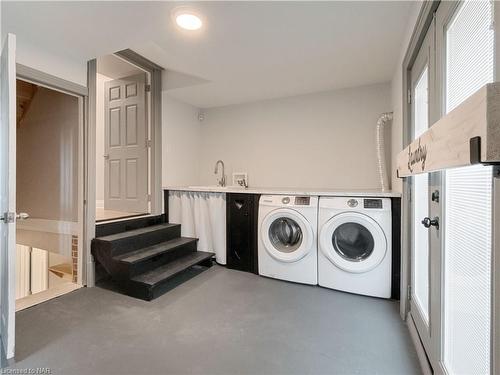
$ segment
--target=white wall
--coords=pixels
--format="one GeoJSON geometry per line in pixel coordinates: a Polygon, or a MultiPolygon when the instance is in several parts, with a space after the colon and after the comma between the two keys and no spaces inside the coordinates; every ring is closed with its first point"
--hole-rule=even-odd
{"type": "Polygon", "coordinates": [[[377,119],[382,112],[391,110],[389,83],[347,89],[210,109],[206,111],[205,119],[201,124],[200,184],[215,184],[217,179],[213,172],[215,162],[222,158],[226,164],[226,173],[230,181],[232,172],[248,172],[250,186],[356,189],[379,189],[376,166],[375,132],[377,119]]]}
{"type": "MultiPolygon", "coordinates": [[[[10,32],[16,34],[16,62],[29,67],[83,86],[87,86],[87,59],[83,59],[79,60],[72,55],[76,51],[68,51],[55,43],[51,44],[50,49],[31,43],[33,28],[27,23],[15,27],[9,26],[9,19],[2,19],[2,17],[9,17],[9,12],[13,13],[15,4],[11,1],[9,10],[9,4],[1,4],[6,0],[0,0],[0,8],[4,7],[0,12],[0,41],[2,41],[6,34],[10,32]]],[[[54,25],[54,33],[64,33],[64,30],[54,25]]]]}
{"type": "Polygon", "coordinates": [[[169,186],[195,185],[199,184],[199,168],[201,137],[201,127],[198,118],[198,109],[191,105],[183,103],[163,92],[162,95],[162,186],[169,186]]]}
{"type": "Polygon", "coordinates": [[[70,57],[63,55],[64,51],[57,51],[60,53],[55,53],[40,48],[29,43],[23,35],[17,35],[16,41],[17,43],[16,58],[16,62],[63,79],[79,84],[83,86],[87,86],[87,61],[76,61],[70,57]]]}
{"type": "Polygon", "coordinates": [[[403,120],[402,116],[403,107],[403,103],[405,96],[403,92],[403,75],[402,66],[408,45],[419,14],[422,3],[416,1],[412,6],[408,19],[406,32],[400,50],[400,54],[391,83],[391,94],[392,106],[394,113],[394,117],[392,123],[392,133],[391,137],[392,147],[391,167],[392,179],[392,190],[402,192],[402,180],[397,177],[395,168],[397,155],[403,148],[403,120]]]}

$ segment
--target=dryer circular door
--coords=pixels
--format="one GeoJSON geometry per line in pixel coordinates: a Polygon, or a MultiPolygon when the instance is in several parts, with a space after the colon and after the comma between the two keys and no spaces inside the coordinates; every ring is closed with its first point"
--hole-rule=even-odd
{"type": "Polygon", "coordinates": [[[303,258],[312,250],[314,237],[311,225],[304,216],[295,210],[283,208],[271,211],[264,219],[261,225],[261,237],[267,252],[275,259],[282,262],[295,262],[303,258]]]}
{"type": "Polygon", "coordinates": [[[361,213],[353,212],[346,212],[334,216],[323,225],[320,232],[320,248],[323,254],[336,266],[345,271],[353,273],[360,273],[367,272],[379,265],[386,255],[387,249],[387,239],[382,229],[378,223],[370,217],[361,213]]]}

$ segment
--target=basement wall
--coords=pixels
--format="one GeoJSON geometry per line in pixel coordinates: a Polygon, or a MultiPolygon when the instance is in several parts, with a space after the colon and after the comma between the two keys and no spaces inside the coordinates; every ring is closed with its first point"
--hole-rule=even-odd
{"type": "MultiPolygon", "coordinates": [[[[391,111],[390,85],[386,83],[353,88],[209,109],[205,111],[205,119],[201,124],[200,167],[200,184],[205,185],[216,184],[216,177],[213,172],[215,163],[218,159],[224,160],[229,181],[233,172],[248,172],[250,185],[261,187],[284,187],[347,189],[380,189],[377,172],[376,151],[376,123],[381,112],[391,111]]],[[[390,136],[386,151],[390,153],[390,136]]]]}
{"type": "Polygon", "coordinates": [[[162,186],[176,186],[195,185],[199,184],[199,180],[200,150],[202,142],[201,124],[198,120],[198,115],[199,109],[191,105],[182,102],[169,96],[166,92],[162,93],[162,186]]]}

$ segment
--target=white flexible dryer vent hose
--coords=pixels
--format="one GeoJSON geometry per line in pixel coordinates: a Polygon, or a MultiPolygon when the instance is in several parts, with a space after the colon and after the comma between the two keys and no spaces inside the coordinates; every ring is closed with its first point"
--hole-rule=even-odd
{"type": "Polygon", "coordinates": [[[386,161],[385,138],[385,126],[388,121],[392,121],[393,117],[393,112],[387,112],[381,114],[377,122],[376,140],[378,169],[379,177],[382,191],[386,191],[389,190],[389,177],[387,171],[386,161]]]}

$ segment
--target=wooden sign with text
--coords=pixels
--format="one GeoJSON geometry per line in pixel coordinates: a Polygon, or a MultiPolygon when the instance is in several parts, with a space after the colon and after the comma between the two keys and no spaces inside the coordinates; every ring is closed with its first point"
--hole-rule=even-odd
{"type": "Polygon", "coordinates": [[[397,177],[406,177],[417,174],[470,165],[477,163],[495,164],[500,162],[500,83],[492,83],[484,86],[449,113],[440,119],[418,138],[411,143],[397,155],[397,177]]]}

